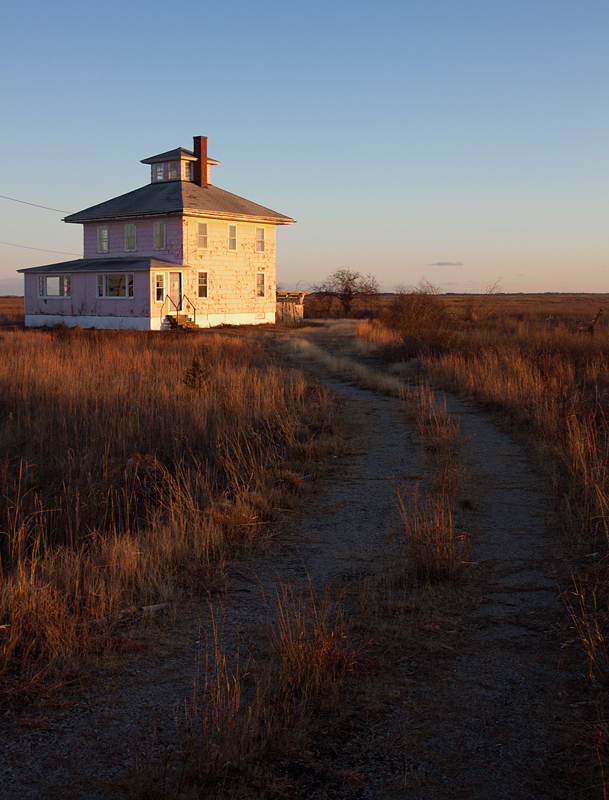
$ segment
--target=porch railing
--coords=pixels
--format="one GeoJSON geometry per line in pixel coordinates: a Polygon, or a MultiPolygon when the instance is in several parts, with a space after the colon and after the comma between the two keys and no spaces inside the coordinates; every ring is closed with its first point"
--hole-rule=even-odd
{"type": "Polygon", "coordinates": [[[172,306],[175,310],[177,327],[179,327],[179,321],[180,311],[183,305],[183,301],[186,300],[188,304],[188,308],[192,311],[194,324],[196,324],[196,307],[192,300],[185,294],[181,294],[179,304],[177,304],[169,294],[167,294],[160,310],[160,318],[161,326],[165,316],[169,314],[172,306]]]}

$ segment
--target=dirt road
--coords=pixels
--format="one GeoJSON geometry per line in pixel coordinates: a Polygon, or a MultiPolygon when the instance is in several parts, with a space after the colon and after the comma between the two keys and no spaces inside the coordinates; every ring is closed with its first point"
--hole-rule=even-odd
{"type": "MultiPolygon", "coordinates": [[[[155,748],[179,748],[176,719],[191,693],[194,659],[210,629],[211,613],[220,622],[228,653],[247,647],[274,606],[278,583],[305,590],[309,580],[320,596],[331,583],[333,596],[343,595],[361,640],[368,642],[367,670],[350,677],[337,703],[322,709],[302,750],[273,762],[273,778],[252,787],[250,797],[415,799],[464,798],[487,800],[571,797],[564,772],[569,757],[564,730],[573,720],[574,693],[582,681],[560,663],[567,618],[557,592],[568,565],[558,553],[551,498],[522,448],[477,407],[448,396],[448,411],[461,422],[465,475],[460,523],[473,542],[472,565],[456,587],[420,586],[411,580],[400,543],[400,519],[395,503],[396,487],[407,489],[427,480],[427,460],[400,402],[351,385],[312,364],[325,386],[341,398],[347,429],[344,451],[309,481],[311,487],[295,513],[289,513],[266,549],[230,566],[227,590],[210,604],[204,600],[144,635],[156,646],[101,667],[97,677],[63,709],[45,709],[41,724],[17,722],[9,710],[0,722],[0,796],[17,800],[58,797],[85,800],[124,796],[120,781],[145,751],[144,736],[156,729],[155,748]]],[[[579,791],[578,797],[603,797],[600,787],[579,791]]],[[[331,346],[318,337],[318,346],[331,346]]]]}

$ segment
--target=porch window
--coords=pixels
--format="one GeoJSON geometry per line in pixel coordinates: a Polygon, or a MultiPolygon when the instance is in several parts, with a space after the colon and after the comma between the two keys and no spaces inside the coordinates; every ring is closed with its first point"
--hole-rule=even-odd
{"type": "Polygon", "coordinates": [[[99,225],[97,228],[97,251],[101,253],[105,253],[109,251],[109,232],[108,225],[99,225]]]}
{"type": "Polygon", "coordinates": [[[265,233],[264,228],[256,228],[256,252],[264,252],[265,248],[265,244],[264,235],[265,233]]]}
{"type": "Polygon", "coordinates": [[[198,272],[198,298],[208,298],[208,272],[198,272]]]}
{"type": "Polygon", "coordinates": [[[166,250],[166,222],[154,222],[154,250],[166,250]]]}
{"type": "Polygon", "coordinates": [[[156,273],[155,280],[155,302],[163,302],[165,297],[165,277],[164,273],[156,273]]]}
{"type": "Polygon", "coordinates": [[[229,225],[228,242],[228,251],[237,251],[237,230],[236,226],[229,225]]]}
{"type": "Polygon", "coordinates": [[[39,275],[38,293],[40,297],[71,297],[71,275],[58,275],[50,276],[39,275]]]}
{"type": "Polygon", "coordinates": [[[125,225],[125,251],[137,251],[137,231],[135,223],[129,223],[125,225]]]}
{"type": "Polygon", "coordinates": [[[98,274],[97,278],[98,286],[98,297],[127,298],[134,296],[133,281],[133,273],[108,273],[106,274],[98,274]]]}
{"type": "Polygon", "coordinates": [[[265,273],[257,273],[256,278],[256,297],[265,297],[265,273]]]}
{"type": "Polygon", "coordinates": [[[207,223],[198,223],[197,232],[197,249],[207,249],[208,245],[208,230],[207,223]]]}

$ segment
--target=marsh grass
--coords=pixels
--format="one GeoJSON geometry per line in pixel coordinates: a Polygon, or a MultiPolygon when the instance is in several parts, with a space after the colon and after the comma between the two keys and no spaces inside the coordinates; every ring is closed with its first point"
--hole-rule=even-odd
{"type": "Polygon", "coordinates": [[[300,748],[322,695],[328,698],[347,675],[362,667],[364,648],[362,643],[355,644],[340,601],[316,598],[310,582],[303,595],[284,583],[277,587],[277,614],[270,617],[261,636],[271,644],[260,662],[251,658],[242,666],[238,647],[228,656],[222,629],[212,611],[210,632],[196,658],[192,695],[184,704],[183,719],[177,718],[179,746],[172,754],[155,747],[154,736],[138,760],[135,772],[124,784],[133,798],[168,798],[203,792],[210,797],[258,796],[259,792],[272,798],[279,785],[268,763],[275,757],[290,755],[300,748]]]}
{"type": "Polygon", "coordinates": [[[27,673],[43,664],[47,671],[88,651],[87,625],[128,607],[175,599],[185,592],[213,590],[218,584],[218,565],[237,549],[259,540],[302,484],[298,477],[313,472],[319,459],[337,447],[335,407],[319,387],[310,386],[302,376],[273,364],[257,341],[214,333],[192,337],[125,332],[77,331],[68,339],[50,332],[26,330],[0,333],[0,626],[0,675],[27,673]]]}
{"type": "Polygon", "coordinates": [[[310,698],[341,680],[348,673],[356,670],[363,648],[354,648],[349,633],[349,622],[345,615],[340,601],[331,601],[327,598],[321,599],[317,597],[309,580],[308,590],[304,595],[295,593],[292,587],[282,584],[277,591],[277,616],[270,625],[272,652],[281,669],[283,689],[289,697],[310,698]]]}
{"type": "Polygon", "coordinates": [[[469,562],[471,544],[465,535],[457,531],[449,497],[438,493],[422,495],[418,490],[408,497],[401,491],[397,491],[397,503],[404,528],[404,546],[408,554],[413,571],[418,579],[431,582],[454,581],[460,579],[469,562]]]}

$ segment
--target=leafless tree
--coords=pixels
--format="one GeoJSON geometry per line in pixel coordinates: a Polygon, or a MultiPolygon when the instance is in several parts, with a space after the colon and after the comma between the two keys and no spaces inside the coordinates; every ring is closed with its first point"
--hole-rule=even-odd
{"type": "Polygon", "coordinates": [[[329,275],[324,282],[312,285],[312,291],[328,297],[337,298],[341,304],[344,315],[349,316],[355,301],[362,299],[369,299],[377,295],[380,290],[380,284],[377,278],[369,274],[364,276],[357,272],[347,268],[342,268],[329,275]]]}

